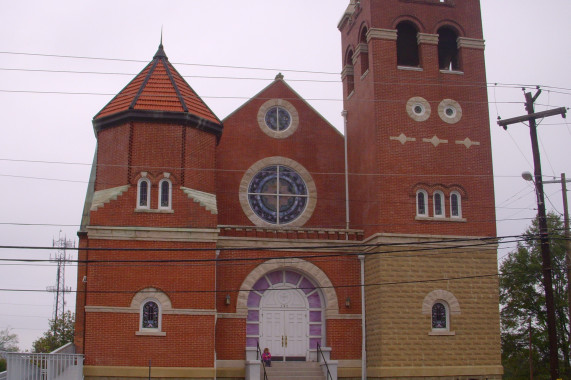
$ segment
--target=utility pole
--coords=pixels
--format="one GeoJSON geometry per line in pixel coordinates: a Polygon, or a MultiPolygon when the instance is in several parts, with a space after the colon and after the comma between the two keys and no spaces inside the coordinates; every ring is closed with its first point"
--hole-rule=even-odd
{"type": "Polygon", "coordinates": [[[529,92],[525,93],[527,115],[504,120],[499,120],[497,123],[505,129],[512,124],[527,121],[529,125],[533,156],[534,166],[535,185],[537,194],[538,212],[538,220],[540,236],[540,244],[542,259],[542,263],[543,281],[545,290],[548,336],[549,340],[550,372],[551,380],[555,380],[559,379],[558,346],[552,280],[552,265],[547,224],[540,156],[537,135],[537,130],[536,119],[550,116],[559,115],[566,116],[566,108],[562,107],[547,111],[535,113],[534,107],[534,103],[541,93],[539,88],[534,96],[529,92]]]}

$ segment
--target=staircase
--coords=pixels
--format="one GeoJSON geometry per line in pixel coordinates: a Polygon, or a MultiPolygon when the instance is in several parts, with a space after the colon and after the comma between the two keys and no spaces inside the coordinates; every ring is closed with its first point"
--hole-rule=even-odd
{"type": "MultiPolygon", "coordinates": [[[[269,380],[325,380],[320,364],[316,362],[299,362],[294,361],[290,362],[272,362],[272,367],[266,367],[266,372],[269,380]]],[[[263,380],[263,373],[262,378],[263,380]]]]}

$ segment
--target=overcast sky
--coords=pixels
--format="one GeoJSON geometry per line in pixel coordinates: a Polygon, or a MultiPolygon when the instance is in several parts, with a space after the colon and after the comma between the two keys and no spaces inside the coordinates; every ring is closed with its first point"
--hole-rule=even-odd
{"type": "MultiPolygon", "coordinates": [[[[0,246],[50,246],[60,235],[76,240],[95,143],[91,121],[93,116],[151,60],[158,46],[162,26],[165,50],[171,62],[218,116],[222,119],[272,81],[278,72],[282,72],[289,84],[337,128],[342,129],[341,72],[340,34],[336,26],[349,0],[147,1],[30,1],[2,2],[0,9],[0,139],[0,246]]],[[[544,90],[537,102],[537,111],[571,104],[570,50],[569,45],[571,4],[570,0],[482,0],[495,180],[498,236],[521,234],[536,213],[533,187],[519,176],[522,171],[533,171],[528,129],[524,124],[515,125],[504,131],[494,123],[498,115],[505,119],[524,114],[522,84],[532,91],[539,84],[544,90]]],[[[0,329],[9,328],[20,336],[20,349],[30,349],[32,342],[46,330],[53,311],[53,295],[42,290],[56,282],[56,268],[48,263],[24,263],[0,261],[0,329]]],[[[539,128],[544,175],[557,176],[564,171],[571,178],[571,124],[558,116],[543,120],[539,128]]],[[[0,258],[48,258],[56,252],[1,248],[0,258]]],[[[546,185],[547,207],[562,213],[560,185],[546,185]]],[[[75,290],[75,272],[73,266],[66,269],[66,283],[75,290]]],[[[74,309],[74,293],[67,296],[68,308],[74,309]]],[[[499,259],[506,254],[511,245],[501,245],[499,259]]]]}

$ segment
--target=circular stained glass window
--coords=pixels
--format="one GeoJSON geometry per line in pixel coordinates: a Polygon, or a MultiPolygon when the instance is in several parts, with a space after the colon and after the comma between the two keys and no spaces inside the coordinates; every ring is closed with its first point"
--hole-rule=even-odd
{"type": "Polygon", "coordinates": [[[274,131],[283,131],[287,129],[291,124],[292,118],[289,112],[284,108],[280,106],[274,106],[267,110],[265,117],[265,122],[268,127],[269,128],[274,131]]]}
{"type": "Polygon", "coordinates": [[[257,216],[269,223],[278,225],[287,224],[293,221],[301,215],[305,209],[308,202],[308,192],[306,184],[300,175],[294,170],[286,166],[280,165],[272,165],[264,168],[254,175],[248,186],[248,201],[251,208],[257,216]]]}

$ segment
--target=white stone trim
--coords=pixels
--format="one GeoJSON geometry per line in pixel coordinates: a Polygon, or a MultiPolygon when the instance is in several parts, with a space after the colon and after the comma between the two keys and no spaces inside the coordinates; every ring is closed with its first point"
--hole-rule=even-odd
{"type": "Polygon", "coordinates": [[[386,29],[374,28],[370,28],[367,33],[366,37],[368,42],[372,39],[376,39],[389,40],[396,41],[397,39],[397,30],[395,29],[386,29]]]}
{"type": "Polygon", "coordinates": [[[400,134],[400,135],[396,137],[390,136],[389,139],[398,141],[403,145],[407,142],[412,142],[416,141],[416,138],[408,137],[403,133],[400,134]]]}
{"type": "Polygon", "coordinates": [[[434,147],[437,147],[438,145],[448,143],[448,140],[440,139],[435,135],[430,139],[424,138],[423,137],[423,142],[431,143],[434,147]]]}
{"type": "Polygon", "coordinates": [[[468,149],[472,146],[479,146],[480,144],[480,142],[473,141],[469,138],[467,137],[463,140],[459,141],[455,141],[456,144],[463,145],[468,149]]]}
{"type": "Polygon", "coordinates": [[[281,165],[286,166],[296,171],[301,177],[305,183],[308,191],[307,203],[304,211],[296,219],[289,223],[285,224],[280,224],[280,226],[296,227],[303,226],[309,219],[312,215],[315,209],[317,201],[317,191],[315,183],[309,172],[303,166],[297,162],[288,158],[277,156],[265,158],[256,162],[246,171],[241,181],[239,191],[239,200],[243,210],[249,220],[257,226],[264,227],[277,227],[278,225],[269,223],[256,215],[249,205],[248,196],[248,191],[249,185],[254,176],[261,170],[268,166],[275,165],[281,165]]]}
{"type": "Polygon", "coordinates": [[[169,241],[192,242],[216,242],[220,231],[217,229],[194,229],[172,228],[131,227],[113,227],[87,226],[87,231],[89,239],[118,240],[151,241],[169,241]]]}
{"type": "Polygon", "coordinates": [[[217,199],[215,194],[213,194],[192,189],[181,186],[180,187],[187,196],[194,201],[198,203],[203,207],[215,215],[218,214],[217,207],[217,199]]]}
{"type": "Polygon", "coordinates": [[[462,109],[459,103],[454,100],[450,99],[445,99],[440,102],[438,108],[438,112],[441,119],[445,122],[449,124],[454,124],[460,121],[462,117],[462,109]],[[451,117],[446,114],[446,109],[451,106],[454,110],[454,115],[451,117]]]}
{"type": "Polygon", "coordinates": [[[332,283],[324,272],[317,266],[307,261],[301,259],[293,258],[291,259],[275,259],[266,261],[259,265],[248,274],[241,285],[238,293],[236,310],[238,315],[247,315],[248,308],[247,303],[249,292],[260,278],[267,273],[280,269],[292,269],[310,277],[316,284],[320,288],[325,300],[325,318],[331,318],[340,316],[337,295],[332,283]]]}
{"type": "Polygon", "coordinates": [[[258,125],[265,134],[273,138],[282,139],[289,137],[296,131],[299,126],[299,115],[296,109],[289,101],[282,99],[271,99],[263,103],[257,114],[258,125]],[[288,128],[282,131],[274,131],[266,125],[265,116],[269,109],[276,106],[279,106],[287,110],[291,117],[291,122],[288,128]]]}
{"type": "Polygon", "coordinates": [[[102,190],[94,192],[91,206],[90,211],[96,211],[99,207],[103,207],[107,203],[113,200],[115,200],[120,196],[126,191],[127,191],[130,185],[121,186],[102,190]]]}
{"type": "Polygon", "coordinates": [[[431,113],[431,107],[428,101],[421,97],[418,96],[410,98],[407,102],[406,107],[406,111],[409,116],[414,120],[418,122],[421,122],[426,120],[430,117],[431,113]],[[420,114],[415,113],[413,109],[418,106],[422,107],[424,112],[420,114]]]}
{"type": "Polygon", "coordinates": [[[449,309],[450,315],[460,315],[461,313],[460,306],[458,301],[454,295],[450,292],[442,289],[437,289],[439,290],[434,290],[427,294],[424,299],[422,305],[422,314],[431,315],[432,311],[432,307],[437,300],[442,300],[446,302],[449,309]]]}

